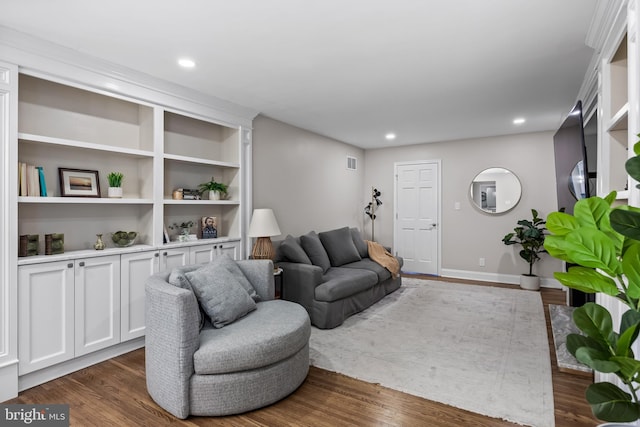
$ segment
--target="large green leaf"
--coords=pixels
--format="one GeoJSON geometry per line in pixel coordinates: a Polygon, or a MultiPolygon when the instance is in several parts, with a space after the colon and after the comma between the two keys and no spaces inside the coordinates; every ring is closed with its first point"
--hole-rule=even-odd
{"type": "Polygon", "coordinates": [[[636,325],[640,324],[640,312],[634,309],[628,309],[622,316],[620,326],[620,334],[624,333],[627,329],[636,325]]]}
{"type": "Polygon", "coordinates": [[[553,212],[548,215],[546,222],[546,227],[549,231],[555,235],[559,236],[563,236],[576,229],[579,228],[579,224],[577,220],[571,215],[567,214],[563,212],[553,212]]]}
{"type": "Polygon", "coordinates": [[[571,246],[569,242],[568,244],[564,236],[548,235],[545,240],[544,247],[551,256],[570,263],[574,263],[573,262],[567,253],[567,249],[571,246]]]}
{"type": "Polygon", "coordinates": [[[616,340],[615,333],[613,330],[612,319],[610,314],[606,308],[596,303],[589,302],[575,309],[573,313],[573,319],[576,326],[587,336],[595,340],[600,344],[607,347],[615,348],[616,340]]]}
{"type": "Polygon", "coordinates": [[[617,373],[622,368],[617,363],[611,360],[612,355],[608,352],[602,352],[590,347],[581,347],[576,350],[575,356],[578,361],[586,365],[596,371],[604,373],[617,373]]]}
{"type": "Polygon", "coordinates": [[[596,341],[586,336],[579,334],[572,333],[567,335],[566,342],[566,347],[569,352],[575,357],[577,350],[582,347],[594,348],[598,351],[605,353],[608,351],[608,347],[603,346],[596,341]]]}
{"type": "Polygon", "coordinates": [[[622,259],[622,269],[625,276],[627,277],[628,281],[627,295],[634,299],[640,298],[640,245],[631,245],[625,252],[622,259]]]}
{"type": "Polygon", "coordinates": [[[599,228],[599,225],[602,218],[608,216],[610,209],[610,203],[599,197],[588,197],[590,198],[583,199],[577,202],[574,207],[574,216],[578,222],[582,227],[599,228]]]}
{"type": "Polygon", "coordinates": [[[636,156],[628,159],[625,164],[625,168],[627,172],[631,177],[637,181],[640,181],[640,157],[636,156]]]}
{"type": "Polygon", "coordinates": [[[617,192],[615,191],[611,191],[604,199],[609,205],[610,206],[616,201],[617,197],[617,192]]]}
{"type": "Polygon", "coordinates": [[[619,292],[614,280],[607,276],[602,275],[592,268],[575,266],[570,268],[568,272],[555,272],[554,277],[564,285],[568,287],[588,293],[601,292],[611,296],[616,296],[619,292]]]}
{"type": "Polygon", "coordinates": [[[633,357],[633,352],[631,348],[637,336],[638,325],[637,324],[628,328],[624,331],[620,333],[617,344],[615,352],[616,356],[625,357],[633,357]]]}
{"type": "Polygon", "coordinates": [[[585,267],[598,268],[604,271],[611,276],[617,276],[621,271],[621,266],[617,257],[617,253],[615,245],[607,235],[600,230],[584,227],[573,231],[565,236],[567,245],[563,246],[568,257],[572,259],[574,263],[585,267]]]}
{"type": "Polygon", "coordinates": [[[610,218],[611,225],[614,230],[623,235],[636,240],[640,240],[640,210],[627,206],[622,206],[611,211],[610,218]]]}
{"type": "Polygon", "coordinates": [[[637,420],[640,416],[640,407],[632,401],[632,396],[613,384],[606,382],[590,384],[587,390],[586,397],[592,408],[593,414],[599,419],[612,422],[629,422],[637,420]]]}
{"type": "Polygon", "coordinates": [[[620,368],[619,372],[615,373],[626,383],[630,383],[633,379],[640,371],[640,361],[636,360],[632,357],[615,356],[611,358],[614,362],[618,364],[620,368]]]}

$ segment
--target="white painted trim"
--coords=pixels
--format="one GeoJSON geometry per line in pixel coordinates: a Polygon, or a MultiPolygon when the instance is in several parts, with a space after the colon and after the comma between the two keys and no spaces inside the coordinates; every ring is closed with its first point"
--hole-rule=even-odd
{"type": "MultiPolygon", "coordinates": [[[[442,277],[490,282],[494,282],[508,284],[519,285],[520,281],[520,275],[494,273],[449,269],[442,269],[441,275],[442,277]]],[[[540,277],[541,287],[560,289],[566,289],[558,281],[552,278],[540,277]]]]}
{"type": "Polygon", "coordinates": [[[437,264],[437,275],[441,275],[442,255],[442,178],[442,159],[432,159],[430,160],[420,160],[412,161],[394,162],[394,197],[393,226],[393,245],[394,251],[398,247],[397,236],[397,201],[398,193],[397,189],[398,179],[398,167],[408,165],[433,164],[433,163],[437,164],[438,169],[437,176],[437,189],[438,193],[437,200],[438,205],[437,210],[436,228],[437,232],[437,255],[438,259],[437,264]]]}
{"type": "Polygon", "coordinates": [[[14,360],[5,366],[0,367],[0,384],[2,384],[2,387],[0,387],[0,402],[3,402],[18,396],[18,360],[14,360]]]}

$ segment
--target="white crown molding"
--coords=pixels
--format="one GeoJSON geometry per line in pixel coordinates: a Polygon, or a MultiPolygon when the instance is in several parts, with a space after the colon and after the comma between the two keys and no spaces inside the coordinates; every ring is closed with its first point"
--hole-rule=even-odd
{"type": "Polygon", "coordinates": [[[132,69],[112,63],[4,26],[0,26],[0,58],[18,64],[24,72],[36,75],[46,75],[56,77],[61,80],[74,82],[93,87],[99,90],[122,94],[180,110],[193,111],[202,110],[206,116],[213,116],[230,124],[241,124],[250,129],[252,120],[258,115],[258,111],[223,100],[171,82],[166,81],[132,69]]]}
{"type": "Polygon", "coordinates": [[[596,53],[600,53],[607,39],[620,20],[625,18],[628,0],[598,0],[596,7],[585,41],[586,45],[595,49],[596,53]]]}

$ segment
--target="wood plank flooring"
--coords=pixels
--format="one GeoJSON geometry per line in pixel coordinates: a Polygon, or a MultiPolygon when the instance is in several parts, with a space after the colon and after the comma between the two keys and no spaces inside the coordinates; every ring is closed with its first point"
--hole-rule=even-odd
{"type": "MultiPolygon", "coordinates": [[[[176,419],[155,404],[146,392],[143,348],[22,392],[18,397],[5,403],[70,403],[71,426],[160,426],[167,425],[190,426],[331,426],[415,426],[454,427],[469,426],[486,427],[517,426],[504,421],[486,417],[376,385],[363,382],[335,373],[312,367],[303,385],[290,396],[266,408],[231,417],[191,417],[186,420],[176,419]]],[[[559,290],[541,289],[545,311],[551,354],[556,427],[592,427],[598,424],[584,398],[584,391],[591,382],[590,378],[559,371],[556,364],[547,304],[565,304],[565,293],[559,290]]],[[[435,279],[488,286],[512,287],[512,285],[490,284],[461,280],[435,279]]]]}

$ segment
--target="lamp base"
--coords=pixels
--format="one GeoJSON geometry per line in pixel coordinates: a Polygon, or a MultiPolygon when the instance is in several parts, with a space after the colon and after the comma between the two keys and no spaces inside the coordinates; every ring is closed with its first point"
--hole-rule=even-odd
{"type": "Polygon", "coordinates": [[[258,237],[253,247],[251,255],[253,259],[268,259],[273,260],[275,255],[275,251],[272,243],[270,237],[258,237]]]}

